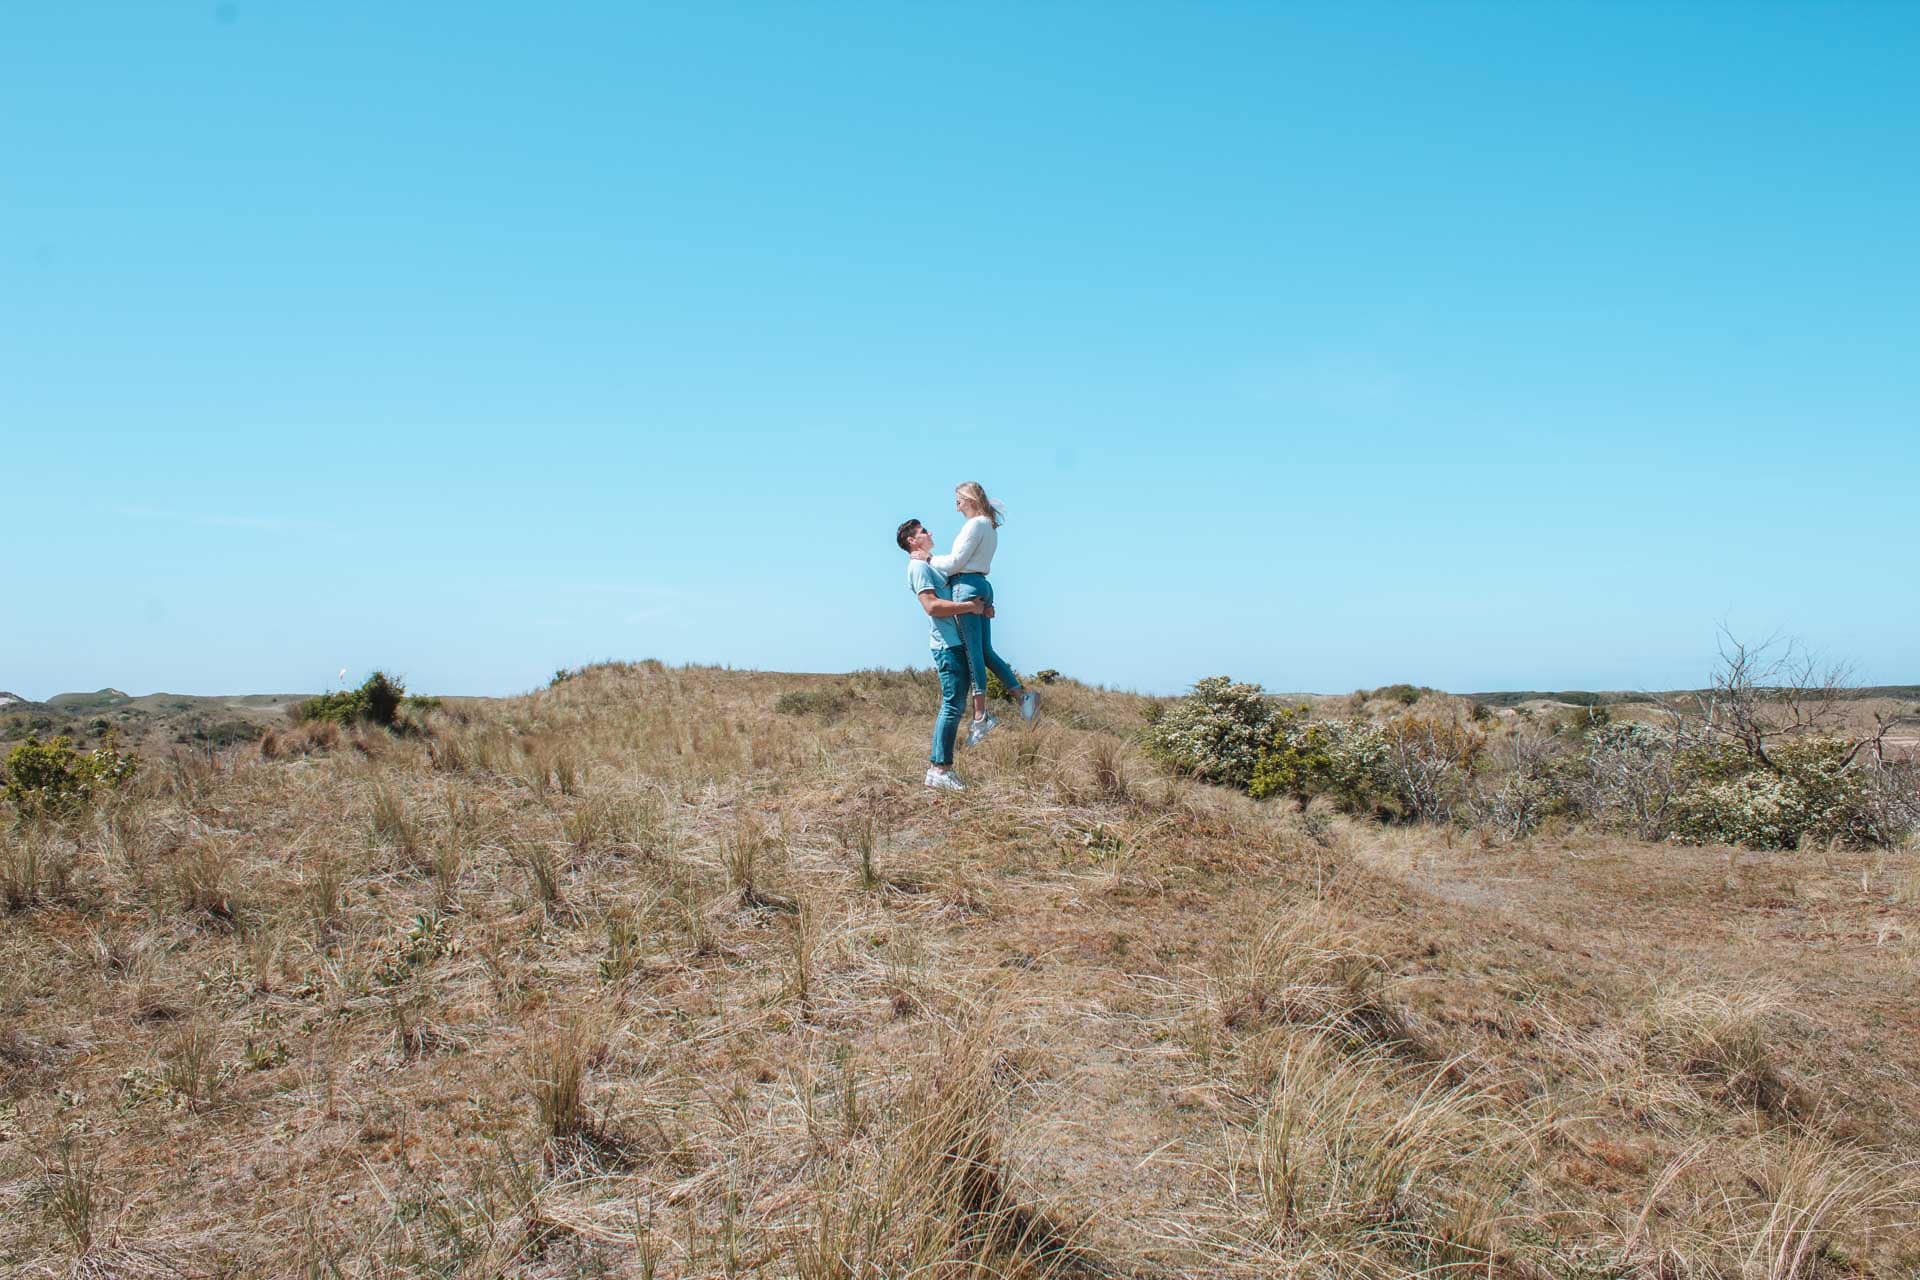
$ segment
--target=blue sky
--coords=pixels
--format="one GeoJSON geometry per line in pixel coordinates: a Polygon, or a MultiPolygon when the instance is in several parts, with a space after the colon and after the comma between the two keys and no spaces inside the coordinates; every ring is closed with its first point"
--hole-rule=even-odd
{"type": "Polygon", "coordinates": [[[1920,6],[1893,3],[1044,5],[21,3],[0,10],[0,475],[10,552],[0,584],[0,687],[32,697],[111,684],[137,692],[303,691],[381,664],[428,692],[513,693],[566,665],[611,655],[803,671],[924,663],[924,635],[889,531],[908,515],[952,535],[951,485],[976,478],[1011,508],[996,574],[998,646],[1015,665],[1161,692],[1213,673],[1326,692],[1405,679],[1454,689],[1671,686],[1700,680],[1722,620],[1744,635],[1790,632],[1877,682],[1920,681],[1920,607],[1912,590],[1920,448],[1920,6]]]}

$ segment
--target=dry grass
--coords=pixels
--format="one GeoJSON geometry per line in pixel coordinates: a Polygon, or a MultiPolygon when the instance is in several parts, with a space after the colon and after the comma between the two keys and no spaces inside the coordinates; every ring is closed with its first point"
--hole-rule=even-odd
{"type": "Polygon", "coordinates": [[[917,785],[936,691],[924,672],[787,677],[635,664],[593,668],[531,697],[449,707],[406,738],[302,725],[226,754],[151,761],[124,802],[66,823],[0,827],[0,1270],[7,1275],[1022,1277],[1113,1276],[1908,1277],[1920,1263],[1912,1160],[1920,1153],[1920,1032],[1911,997],[1920,920],[1911,855],[1736,858],[1559,831],[1492,848],[1228,795],[1163,777],[1133,742],[1145,700],[1060,682],[1038,726],[1009,725],[960,761],[969,792],[935,796],[917,785]]]}
{"type": "Polygon", "coordinates": [[[1723,1085],[1733,1097],[1770,1111],[1788,1111],[1793,1100],[1793,1088],[1780,1074],[1769,1045],[1767,1018],[1781,1009],[1785,1001],[1776,991],[1752,990],[1724,993],[1702,990],[1669,990],[1658,993],[1646,1008],[1642,1033],[1649,1053],[1689,1075],[1703,1077],[1723,1085]]]}

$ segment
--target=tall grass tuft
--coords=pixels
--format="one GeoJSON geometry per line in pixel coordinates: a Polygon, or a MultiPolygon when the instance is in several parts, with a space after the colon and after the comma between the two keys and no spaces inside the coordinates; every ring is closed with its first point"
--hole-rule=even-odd
{"type": "Polygon", "coordinates": [[[811,1014],[815,993],[817,957],[821,936],[818,908],[808,898],[800,898],[786,938],[791,970],[788,992],[806,1014],[811,1014]]]}
{"type": "Polygon", "coordinates": [[[1670,1064],[1687,1075],[1719,1081],[1734,1098],[1767,1111],[1791,1110],[1796,1093],[1775,1064],[1767,1038],[1766,1018],[1782,1006],[1779,993],[1763,989],[1722,994],[1714,991],[1665,989],[1657,993],[1641,1017],[1641,1036],[1650,1057],[1670,1064]]]}
{"type": "Polygon", "coordinates": [[[1336,1050],[1320,1033],[1295,1032],[1274,1072],[1272,1092],[1252,1125],[1254,1180],[1268,1227],[1284,1238],[1301,1233],[1333,1243],[1367,1235],[1398,1252],[1467,1268],[1485,1267],[1498,1246],[1494,1206],[1519,1157],[1539,1139],[1538,1125],[1506,1117],[1494,1092],[1461,1079],[1454,1063],[1413,1070],[1379,1049],[1353,1054],[1336,1050]]]}
{"type": "Polygon", "coordinates": [[[1125,802],[1131,799],[1131,791],[1124,764],[1121,744],[1116,740],[1103,736],[1094,738],[1089,747],[1088,756],[1095,791],[1104,801],[1125,802]]]}
{"type": "Polygon", "coordinates": [[[1403,1051],[1422,1052],[1422,1042],[1403,1012],[1387,995],[1385,964],[1377,957],[1351,948],[1333,923],[1319,912],[1311,911],[1277,920],[1252,945],[1243,949],[1215,983],[1215,999],[1226,1026],[1247,1027],[1280,1023],[1313,1026],[1329,1032],[1352,1046],[1391,1046],[1403,1051]]]}
{"type": "Polygon", "coordinates": [[[97,1219],[104,1196],[99,1177],[97,1158],[82,1151],[77,1137],[69,1132],[59,1143],[55,1157],[43,1168],[45,1210],[77,1257],[85,1256],[93,1246],[97,1219]]]}
{"type": "Polygon", "coordinates": [[[793,902],[769,892],[762,878],[770,855],[777,847],[774,839],[754,816],[743,811],[738,817],[731,831],[723,837],[722,857],[728,880],[728,887],[737,893],[742,906],[794,910],[793,902]]]}
{"type": "Polygon", "coordinates": [[[170,1093],[196,1109],[213,1102],[223,1081],[218,1031],[213,1027],[195,1019],[176,1037],[161,1054],[160,1076],[170,1093]]]}
{"type": "Polygon", "coordinates": [[[16,833],[0,831],[0,904],[9,912],[26,910],[39,902],[46,890],[47,867],[41,839],[29,830],[16,833]]]}
{"type": "Polygon", "coordinates": [[[1015,1195],[1009,1183],[1003,1152],[1003,1099],[995,1018],[990,1012],[942,1046],[930,1068],[915,1077],[901,1106],[902,1121],[874,1211],[890,1223],[891,1267],[881,1269],[884,1274],[943,1273],[1039,1277],[1087,1272],[1066,1231],[1015,1195]]]}
{"type": "Polygon", "coordinates": [[[343,908],[347,869],[344,859],[337,856],[322,855],[316,859],[302,880],[302,897],[308,918],[317,937],[324,937],[336,924],[343,908]]]}
{"type": "Polygon", "coordinates": [[[545,842],[533,840],[518,845],[516,856],[526,873],[539,902],[549,915],[559,913],[565,906],[562,884],[563,869],[552,848],[545,842]]]}
{"type": "Polygon", "coordinates": [[[404,796],[390,782],[380,781],[375,784],[372,797],[370,826],[374,841],[394,850],[403,865],[413,865],[418,859],[420,840],[419,826],[404,796]]]}
{"type": "Polygon", "coordinates": [[[230,926],[238,921],[240,910],[239,892],[234,880],[234,853],[229,845],[204,839],[190,843],[178,851],[170,869],[173,885],[183,908],[189,911],[202,913],[221,924],[230,926]]]}
{"type": "Polygon", "coordinates": [[[540,1127],[548,1136],[560,1138],[576,1135],[589,1127],[584,1101],[585,1052],[578,1030],[567,1028],[553,1032],[535,1047],[531,1061],[531,1083],[540,1127]]]}
{"type": "Polygon", "coordinates": [[[880,874],[876,866],[875,857],[880,837],[879,824],[872,812],[863,812],[848,819],[839,826],[838,835],[843,852],[855,859],[859,886],[864,891],[870,892],[880,886],[880,874]]]}
{"type": "Polygon", "coordinates": [[[1796,1137],[1758,1170],[1754,1181],[1762,1198],[1759,1219],[1748,1231],[1741,1273],[1776,1280],[1804,1280],[1842,1272],[1831,1264],[1846,1257],[1846,1245],[1871,1236],[1876,1227],[1899,1221],[1911,1223],[1920,1208],[1920,1189],[1911,1170],[1889,1170],[1865,1152],[1850,1151],[1810,1136],[1796,1137]]]}

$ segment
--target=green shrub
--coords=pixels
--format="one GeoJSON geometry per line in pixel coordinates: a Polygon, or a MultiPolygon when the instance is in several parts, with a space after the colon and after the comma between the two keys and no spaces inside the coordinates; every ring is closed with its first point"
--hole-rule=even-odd
{"type": "Polygon", "coordinates": [[[1033,680],[1042,685],[1050,685],[1061,678],[1061,674],[1057,669],[1046,668],[1034,673],[1033,680]]]}
{"type": "Polygon", "coordinates": [[[986,694],[990,700],[1010,701],[1012,697],[1012,692],[999,678],[997,674],[989,670],[988,674],[986,694]]]}
{"type": "Polygon", "coordinates": [[[1199,680],[1189,695],[1161,709],[1146,730],[1146,747],[1180,773],[1245,790],[1250,785],[1262,754],[1273,736],[1277,708],[1257,684],[1236,683],[1224,675],[1199,680]]]}
{"type": "Polygon", "coordinates": [[[1308,722],[1309,709],[1305,705],[1276,711],[1270,737],[1259,754],[1249,785],[1249,793],[1256,799],[1285,794],[1303,811],[1313,797],[1333,788],[1335,763],[1331,754],[1332,736],[1325,723],[1308,722]]]}
{"type": "Polygon", "coordinates": [[[133,775],[137,767],[137,757],[119,752],[109,745],[84,754],[74,750],[71,739],[63,736],[44,742],[32,737],[14,747],[6,757],[4,794],[24,814],[65,815],[84,809],[103,792],[117,788],[133,775]]]}
{"type": "Polygon", "coordinates": [[[1330,762],[1326,792],[1341,810],[1351,813],[1373,813],[1379,816],[1400,816],[1401,810],[1393,800],[1393,787],[1389,769],[1388,743],[1383,732],[1369,722],[1358,720],[1332,720],[1321,723],[1330,762]]]}
{"type": "Polygon", "coordinates": [[[302,722],[319,721],[339,724],[370,723],[387,728],[395,728],[400,707],[406,696],[403,682],[380,671],[376,671],[357,689],[324,694],[298,704],[295,709],[295,719],[302,722]]]}
{"type": "Polygon", "coordinates": [[[1432,691],[1424,686],[1416,686],[1409,683],[1402,682],[1372,689],[1367,697],[1397,702],[1405,706],[1411,706],[1418,702],[1423,694],[1432,691]]]}

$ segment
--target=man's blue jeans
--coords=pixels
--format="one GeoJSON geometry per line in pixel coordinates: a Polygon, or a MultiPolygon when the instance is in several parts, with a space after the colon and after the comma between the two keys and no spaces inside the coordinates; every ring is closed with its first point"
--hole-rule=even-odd
{"type": "MultiPolygon", "coordinates": [[[[956,617],[969,663],[969,673],[975,692],[985,695],[988,687],[987,674],[990,669],[1011,694],[1022,690],[1018,677],[991,647],[990,620],[983,615],[963,614],[956,617]]],[[[993,593],[986,574],[964,573],[949,578],[953,599],[958,602],[979,598],[992,605],[993,593]]]]}
{"type": "Polygon", "coordinates": [[[940,682],[942,699],[933,732],[930,763],[944,767],[951,765],[957,730],[967,712],[967,697],[969,678],[966,651],[960,648],[933,649],[934,666],[940,682]]]}

